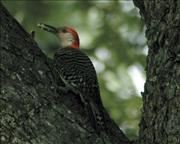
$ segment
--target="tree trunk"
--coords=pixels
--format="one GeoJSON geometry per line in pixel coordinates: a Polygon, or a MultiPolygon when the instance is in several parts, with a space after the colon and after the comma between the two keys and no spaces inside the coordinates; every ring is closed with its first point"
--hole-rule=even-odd
{"type": "Polygon", "coordinates": [[[135,5],[140,8],[140,13],[145,22],[146,28],[147,26],[146,32],[147,42],[149,49],[147,60],[147,79],[145,85],[145,90],[142,94],[143,98],[142,119],[141,117],[139,137],[137,144],[180,144],[180,64],[180,1],[178,0],[134,0],[135,5]]]}
{"type": "Polygon", "coordinates": [[[1,38],[0,45],[1,59],[0,68],[1,82],[0,105],[0,140],[1,144],[76,144],[128,144],[129,141],[119,128],[109,117],[109,116],[104,109],[105,117],[105,122],[107,129],[99,135],[95,131],[91,126],[87,116],[79,99],[80,98],[71,92],[64,93],[58,89],[58,85],[63,86],[63,83],[59,80],[57,75],[53,69],[52,61],[45,56],[40,49],[35,41],[31,37],[8,12],[0,1],[0,22],[1,38]]]}

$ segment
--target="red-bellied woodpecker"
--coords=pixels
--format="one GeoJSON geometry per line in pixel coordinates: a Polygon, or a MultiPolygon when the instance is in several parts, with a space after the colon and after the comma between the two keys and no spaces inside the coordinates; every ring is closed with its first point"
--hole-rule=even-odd
{"type": "Polygon", "coordinates": [[[86,54],[83,53],[79,48],[79,38],[77,33],[73,28],[67,27],[63,27],[57,28],[44,24],[38,24],[38,27],[54,34],[59,38],[61,46],[61,48],[59,48],[55,54],[54,59],[54,64],[57,71],[60,77],[63,81],[65,85],[65,88],[70,90],[80,96],[81,101],[82,101],[91,121],[92,126],[98,131],[102,128],[102,124],[103,114],[99,111],[103,106],[101,101],[99,87],[95,69],[91,61],[86,54]]]}

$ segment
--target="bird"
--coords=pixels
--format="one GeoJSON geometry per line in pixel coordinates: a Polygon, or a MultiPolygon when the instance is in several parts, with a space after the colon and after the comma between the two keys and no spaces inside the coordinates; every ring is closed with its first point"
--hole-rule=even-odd
{"type": "Polygon", "coordinates": [[[64,83],[65,85],[65,89],[69,91],[69,90],[73,92],[80,97],[80,99],[87,113],[90,120],[90,122],[92,126],[97,133],[99,133],[104,126],[102,125],[104,125],[103,118],[104,120],[103,114],[101,111],[102,107],[103,109],[102,99],[101,101],[99,86],[96,72],[94,67],[93,64],[90,59],[85,53],[80,50],[80,40],[78,34],[74,28],[66,26],[59,27],[57,28],[46,24],[40,23],[37,26],[42,29],[55,35],[60,41],[60,46],[55,53],[53,60],[53,64],[58,73],[59,76],[64,83]]]}

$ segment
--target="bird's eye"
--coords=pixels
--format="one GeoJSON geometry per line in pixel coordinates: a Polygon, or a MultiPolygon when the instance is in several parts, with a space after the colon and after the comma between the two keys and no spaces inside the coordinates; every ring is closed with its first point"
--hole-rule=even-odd
{"type": "Polygon", "coordinates": [[[65,33],[67,32],[66,29],[62,29],[62,32],[65,33]]]}

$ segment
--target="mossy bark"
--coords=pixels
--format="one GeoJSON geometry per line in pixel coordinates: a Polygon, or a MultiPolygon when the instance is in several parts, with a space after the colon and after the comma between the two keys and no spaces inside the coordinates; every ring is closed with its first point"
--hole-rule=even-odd
{"type": "Polygon", "coordinates": [[[37,44],[32,38],[8,12],[0,1],[0,30],[1,34],[0,47],[1,60],[0,67],[1,84],[0,101],[0,143],[3,144],[74,144],[128,144],[129,141],[119,128],[110,118],[105,110],[103,110],[105,114],[105,120],[108,133],[104,131],[100,136],[95,132],[91,126],[82,104],[80,102],[79,97],[71,92],[65,93],[58,89],[58,85],[63,86],[63,84],[54,70],[52,65],[52,61],[45,56],[40,49],[37,44]]]}
{"type": "Polygon", "coordinates": [[[147,42],[149,49],[147,60],[147,65],[146,69],[147,73],[147,79],[145,85],[145,90],[142,94],[143,101],[142,116],[140,124],[139,138],[137,144],[180,144],[180,0],[134,0],[135,5],[140,9],[140,13],[145,23],[146,27],[146,34],[147,42]]]}

